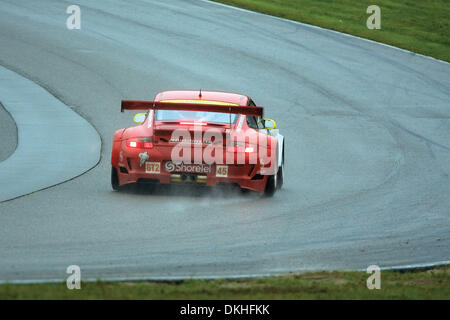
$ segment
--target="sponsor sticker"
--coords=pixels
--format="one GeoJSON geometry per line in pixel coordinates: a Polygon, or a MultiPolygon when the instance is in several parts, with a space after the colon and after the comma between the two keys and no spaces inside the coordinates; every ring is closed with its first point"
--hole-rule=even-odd
{"type": "Polygon", "coordinates": [[[165,164],[165,168],[167,172],[179,172],[194,173],[198,173],[207,174],[211,172],[211,166],[206,164],[187,164],[181,163],[177,164],[172,162],[173,161],[167,161],[165,164]]]}
{"type": "Polygon", "coordinates": [[[143,164],[146,163],[146,162],[149,158],[149,156],[147,152],[143,153],[141,153],[139,154],[140,162],[140,166],[141,168],[143,164]]]}
{"type": "Polygon", "coordinates": [[[155,174],[159,174],[160,172],[160,162],[146,162],[145,165],[145,171],[146,173],[155,174]]]}
{"type": "Polygon", "coordinates": [[[224,165],[217,165],[216,168],[216,177],[228,177],[228,166],[224,165]]]}

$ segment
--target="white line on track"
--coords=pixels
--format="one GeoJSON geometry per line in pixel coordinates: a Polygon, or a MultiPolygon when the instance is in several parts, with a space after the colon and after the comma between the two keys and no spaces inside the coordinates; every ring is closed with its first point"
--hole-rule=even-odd
{"type": "MultiPolygon", "coordinates": [[[[177,276],[167,277],[163,276],[159,277],[116,277],[92,278],[82,279],[83,282],[95,282],[99,281],[108,282],[139,281],[168,281],[197,280],[231,279],[244,279],[251,278],[270,277],[288,274],[298,274],[318,271],[315,269],[309,269],[305,270],[300,270],[299,272],[283,271],[275,273],[248,274],[234,275],[222,274],[224,275],[196,276],[177,276]]],[[[450,265],[450,260],[445,261],[441,261],[430,263],[424,263],[407,265],[391,266],[384,267],[380,266],[380,270],[406,271],[414,269],[424,269],[437,267],[446,265],[450,265]]],[[[11,281],[0,280],[0,284],[25,284],[48,283],[60,283],[66,280],[64,279],[28,279],[24,280],[9,280],[11,281]]],[[[367,269],[361,269],[357,271],[365,272],[367,269]]],[[[353,270],[341,270],[344,271],[355,271],[353,270]]]]}

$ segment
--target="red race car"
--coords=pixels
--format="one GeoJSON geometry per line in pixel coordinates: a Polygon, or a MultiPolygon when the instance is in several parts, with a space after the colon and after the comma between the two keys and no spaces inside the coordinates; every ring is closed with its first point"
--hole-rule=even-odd
{"type": "Polygon", "coordinates": [[[114,133],[111,161],[111,182],[113,190],[120,190],[121,186],[132,183],[192,183],[212,186],[223,183],[236,184],[243,190],[252,190],[271,196],[282,186],[284,177],[284,137],[278,133],[275,121],[263,118],[263,108],[258,106],[247,96],[239,94],[213,91],[167,91],[157,94],[154,101],[140,101],[124,100],[121,104],[121,110],[143,110],[147,112],[135,114],[134,121],[140,125],[118,130],[114,133]]]}

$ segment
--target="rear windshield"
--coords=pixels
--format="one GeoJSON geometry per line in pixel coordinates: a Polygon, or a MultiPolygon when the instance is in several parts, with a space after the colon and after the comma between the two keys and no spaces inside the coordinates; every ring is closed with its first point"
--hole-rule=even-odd
{"type": "MultiPolygon", "coordinates": [[[[181,121],[185,120],[200,121],[226,124],[230,123],[230,114],[224,113],[197,111],[171,110],[156,110],[155,113],[155,121],[181,121]]],[[[238,114],[231,114],[231,123],[235,123],[237,119],[238,114]]]]}

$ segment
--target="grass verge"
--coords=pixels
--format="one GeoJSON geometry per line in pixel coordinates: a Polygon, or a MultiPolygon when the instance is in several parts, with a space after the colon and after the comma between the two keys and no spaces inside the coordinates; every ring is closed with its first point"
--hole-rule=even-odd
{"type": "Polygon", "coordinates": [[[450,299],[450,265],[427,270],[409,272],[381,271],[381,290],[369,290],[366,286],[366,282],[369,275],[364,272],[318,272],[249,279],[231,280],[189,280],[174,282],[87,282],[82,283],[80,290],[68,290],[65,283],[37,284],[0,284],[0,299],[176,299],[271,299],[417,299],[450,299]]]}
{"type": "Polygon", "coordinates": [[[450,6],[448,0],[428,0],[424,1],[410,0],[321,0],[215,0],[215,1],[271,15],[302,22],[350,34],[395,46],[450,62],[450,6]],[[381,30],[369,30],[365,24],[369,16],[366,12],[368,5],[378,5],[381,10],[381,30]]]}

